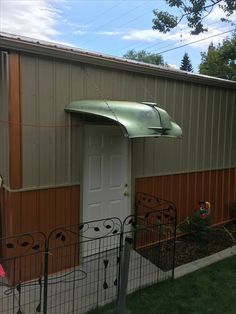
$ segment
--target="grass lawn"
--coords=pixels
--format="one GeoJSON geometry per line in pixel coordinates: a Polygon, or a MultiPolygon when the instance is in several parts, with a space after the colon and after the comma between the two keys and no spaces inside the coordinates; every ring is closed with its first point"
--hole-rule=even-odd
{"type": "MultiPolygon", "coordinates": [[[[176,313],[181,314],[196,314],[217,313],[221,314],[236,313],[236,255],[234,256],[195,272],[175,280],[174,282],[168,281],[140,290],[127,297],[127,305],[126,314],[139,314],[143,313],[148,314],[152,313],[159,314],[159,313],[166,314],[176,313]]],[[[89,313],[99,313],[110,314],[114,313],[114,305],[109,305],[89,313]]]]}

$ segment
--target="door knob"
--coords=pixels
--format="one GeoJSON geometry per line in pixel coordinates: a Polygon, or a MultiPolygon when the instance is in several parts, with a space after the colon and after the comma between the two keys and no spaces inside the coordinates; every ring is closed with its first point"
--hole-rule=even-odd
{"type": "Polygon", "coordinates": [[[128,191],[125,191],[123,195],[127,197],[129,196],[129,195],[128,191]]]}

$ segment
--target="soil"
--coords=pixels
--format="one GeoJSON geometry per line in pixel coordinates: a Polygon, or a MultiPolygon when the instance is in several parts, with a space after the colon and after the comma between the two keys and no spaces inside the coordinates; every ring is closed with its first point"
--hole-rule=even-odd
{"type": "MultiPolygon", "coordinates": [[[[224,226],[215,227],[211,228],[209,232],[204,237],[202,241],[197,241],[188,236],[178,237],[176,241],[175,252],[175,267],[182,265],[218,252],[232,246],[236,244],[236,221],[235,221],[224,225],[224,226]],[[232,237],[235,239],[234,241],[232,237]]],[[[149,260],[160,268],[165,271],[172,269],[173,265],[173,243],[167,242],[160,247],[159,245],[143,249],[139,251],[140,254],[149,260]]]]}

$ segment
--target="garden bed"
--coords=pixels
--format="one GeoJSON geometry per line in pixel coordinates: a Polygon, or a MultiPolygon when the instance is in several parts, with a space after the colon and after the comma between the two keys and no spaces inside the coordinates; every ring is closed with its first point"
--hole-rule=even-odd
{"type": "MultiPolygon", "coordinates": [[[[236,221],[225,224],[226,225],[215,227],[210,228],[209,232],[205,235],[202,241],[193,240],[190,236],[186,235],[181,237],[178,237],[176,241],[175,254],[175,267],[182,265],[218,252],[223,250],[236,244],[236,242],[234,242],[232,236],[236,241],[236,221]]],[[[163,270],[167,271],[171,269],[173,265],[172,250],[172,243],[165,242],[160,246],[158,245],[143,249],[138,251],[141,255],[149,260],[163,270]]]]}

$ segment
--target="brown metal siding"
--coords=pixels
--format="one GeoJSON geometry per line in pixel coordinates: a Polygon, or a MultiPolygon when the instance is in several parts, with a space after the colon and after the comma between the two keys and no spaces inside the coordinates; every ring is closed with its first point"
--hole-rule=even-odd
{"type": "Polygon", "coordinates": [[[194,173],[170,175],[136,179],[136,187],[135,185],[136,192],[143,192],[158,196],[162,198],[171,200],[177,205],[178,222],[181,222],[185,220],[187,216],[191,216],[198,206],[198,202],[202,200],[209,201],[212,207],[211,212],[212,222],[215,224],[224,222],[232,219],[232,207],[235,206],[236,197],[235,193],[236,189],[236,169],[226,169],[222,170],[217,170],[196,172],[194,173]]]}
{"type": "Polygon", "coordinates": [[[57,227],[79,224],[80,198],[80,186],[73,186],[71,187],[67,187],[46,189],[23,192],[14,192],[14,193],[6,191],[2,192],[1,198],[4,203],[5,213],[3,222],[5,227],[4,237],[7,237],[18,234],[36,231],[40,231],[48,234],[53,229],[57,227]]]}
{"type": "Polygon", "coordinates": [[[9,181],[9,147],[8,143],[9,139],[8,124],[8,54],[5,52],[1,52],[0,55],[0,174],[3,178],[5,183],[8,185],[9,181]]]}
{"type": "MultiPolygon", "coordinates": [[[[55,188],[13,193],[2,189],[0,191],[1,210],[5,209],[2,213],[3,224],[4,228],[3,233],[4,237],[8,237],[30,232],[39,231],[48,235],[53,229],[77,224],[79,223],[80,203],[80,186],[72,186],[74,187],[55,188]]],[[[3,252],[5,258],[10,258],[5,265],[8,279],[11,284],[15,284],[21,281],[26,281],[38,278],[43,272],[42,265],[43,253],[30,256],[30,254],[21,259],[12,260],[10,257],[12,253],[16,256],[25,255],[25,251],[22,251],[22,246],[17,246],[13,252],[3,252]],[[15,270],[16,275],[13,274],[15,270]]],[[[49,258],[49,271],[53,272],[70,267],[75,260],[74,258],[78,258],[77,253],[72,252],[71,259],[65,256],[66,248],[53,251],[54,259],[54,265],[49,258]],[[56,258],[60,259],[60,263],[55,263],[56,258]]]]}
{"type": "Polygon", "coordinates": [[[9,101],[8,105],[9,119],[9,170],[10,184],[10,188],[15,189],[21,188],[22,184],[22,149],[21,143],[22,139],[21,126],[21,100],[20,96],[21,88],[20,65],[20,59],[19,54],[15,53],[10,53],[9,56],[9,101]]]}

